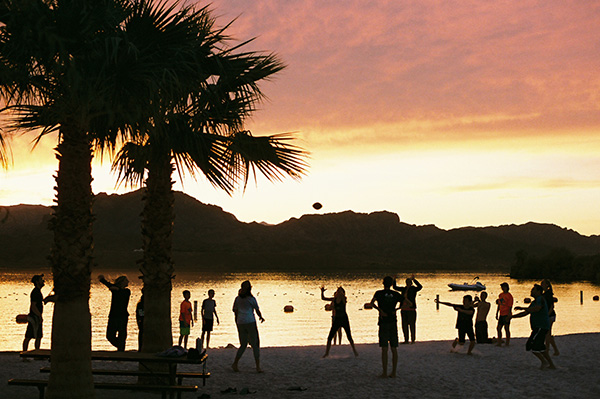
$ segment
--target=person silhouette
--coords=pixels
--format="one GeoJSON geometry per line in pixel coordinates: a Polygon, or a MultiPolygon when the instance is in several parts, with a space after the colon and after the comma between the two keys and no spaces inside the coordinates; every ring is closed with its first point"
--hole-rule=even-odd
{"type": "Polygon", "coordinates": [[[127,326],[129,313],[127,309],[131,293],[127,287],[129,282],[126,276],[120,276],[112,283],[106,280],[102,274],[98,276],[99,281],[107,287],[112,293],[111,305],[108,320],[106,337],[111,344],[116,347],[118,351],[124,351],[127,337],[127,326]]]}
{"type": "Polygon", "coordinates": [[[343,287],[339,286],[333,297],[325,297],[326,288],[322,285],[321,290],[321,296],[322,300],[331,301],[333,314],[332,325],[327,340],[326,352],[322,357],[328,357],[331,347],[331,343],[335,335],[340,328],[344,329],[347,338],[351,346],[355,356],[358,356],[351,333],[348,316],[346,310],[346,305],[347,301],[343,287]]]}
{"type": "Polygon", "coordinates": [[[256,371],[260,373],[262,372],[260,365],[260,341],[256,321],[254,314],[256,312],[262,324],[265,320],[261,313],[256,299],[251,292],[252,286],[248,280],[243,282],[233,305],[233,309],[240,342],[240,346],[236,354],[232,367],[235,372],[239,371],[238,364],[248,344],[252,347],[256,366],[256,371]]]}

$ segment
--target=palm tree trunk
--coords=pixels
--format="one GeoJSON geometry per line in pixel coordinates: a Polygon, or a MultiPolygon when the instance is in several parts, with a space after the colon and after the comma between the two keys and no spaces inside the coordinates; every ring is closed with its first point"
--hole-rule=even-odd
{"type": "Polygon", "coordinates": [[[168,152],[166,155],[150,161],[148,165],[148,175],[144,199],[144,207],[142,213],[142,231],[144,255],[141,269],[143,281],[143,289],[145,301],[144,332],[142,346],[142,352],[157,352],[162,351],[172,346],[171,311],[171,296],[174,267],[171,255],[172,251],[172,239],[174,215],[174,197],[171,176],[173,169],[168,152]]]}
{"type": "Polygon", "coordinates": [[[89,307],[91,268],[93,260],[92,215],[91,165],[92,155],[91,147],[84,132],[68,127],[61,127],[62,139],[56,149],[59,164],[56,179],[56,203],[50,227],[54,234],[54,241],[50,258],[52,267],[56,299],[52,324],[51,349],[51,371],[48,389],[48,398],[94,398],[94,389],[91,368],[91,317],[89,307]]]}

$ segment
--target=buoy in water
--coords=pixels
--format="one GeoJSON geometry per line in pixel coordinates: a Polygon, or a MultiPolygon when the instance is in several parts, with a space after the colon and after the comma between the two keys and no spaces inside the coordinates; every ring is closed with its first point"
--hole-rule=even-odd
{"type": "Polygon", "coordinates": [[[531,299],[529,298],[525,298],[524,301],[524,303],[531,303],[531,299]]]}
{"type": "Polygon", "coordinates": [[[373,308],[371,303],[369,302],[370,303],[365,303],[364,305],[364,309],[371,309],[373,308]]]}
{"type": "Polygon", "coordinates": [[[285,312],[289,313],[294,311],[294,309],[292,305],[288,305],[284,306],[284,312],[285,312]]]}
{"type": "Polygon", "coordinates": [[[593,301],[599,301],[600,299],[600,297],[597,295],[593,297],[593,301]]]}

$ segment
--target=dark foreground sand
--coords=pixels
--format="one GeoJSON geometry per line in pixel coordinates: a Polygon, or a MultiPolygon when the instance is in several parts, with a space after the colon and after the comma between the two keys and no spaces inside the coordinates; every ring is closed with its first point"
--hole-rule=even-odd
{"type": "MultiPolygon", "coordinates": [[[[230,367],[235,353],[234,349],[209,349],[209,369],[212,374],[205,387],[201,387],[196,394],[184,393],[183,398],[196,398],[206,393],[212,398],[238,397],[244,387],[253,393],[242,396],[254,398],[417,398],[600,398],[600,333],[561,336],[556,338],[561,354],[555,358],[557,370],[540,370],[538,360],[524,350],[525,338],[513,339],[510,347],[497,347],[490,345],[477,345],[472,356],[466,356],[464,347],[457,353],[450,353],[451,341],[419,342],[413,345],[400,345],[399,350],[400,373],[396,379],[382,379],[377,377],[381,373],[380,350],[375,344],[358,345],[359,357],[355,359],[348,345],[333,348],[329,358],[321,359],[325,347],[262,348],[263,374],[254,372],[252,352],[249,348],[240,362],[240,373],[233,372],[230,367]],[[236,389],[238,393],[220,393],[230,387],[236,389]],[[304,390],[289,390],[300,387],[304,390]]],[[[0,399],[37,398],[37,390],[32,387],[13,387],[6,384],[7,379],[15,377],[30,378],[48,377],[38,372],[41,366],[48,365],[46,361],[23,362],[16,353],[0,354],[0,399]]],[[[160,398],[160,394],[148,394],[113,391],[97,391],[97,398],[160,398]]]]}

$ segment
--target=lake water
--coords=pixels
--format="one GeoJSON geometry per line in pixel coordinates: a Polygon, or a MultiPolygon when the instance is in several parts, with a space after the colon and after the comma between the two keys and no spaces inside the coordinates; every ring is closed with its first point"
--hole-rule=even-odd
{"type": "MultiPolygon", "coordinates": [[[[178,338],[178,311],[184,289],[191,290],[191,301],[197,301],[199,306],[210,288],[216,291],[217,310],[221,324],[215,327],[211,337],[211,346],[224,346],[230,343],[239,344],[231,308],[241,282],[247,278],[252,282],[253,290],[266,321],[259,326],[261,346],[295,346],[324,344],[331,324],[331,313],[324,310],[325,301],[321,301],[319,286],[324,285],[327,289],[326,296],[332,296],[337,286],[341,285],[345,288],[348,300],[347,308],[353,336],[356,343],[377,343],[377,311],[363,309],[364,303],[370,301],[375,291],[382,288],[381,282],[383,275],[362,274],[358,275],[313,275],[270,273],[238,274],[178,273],[175,280],[172,298],[174,343],[178,338]],[[284,313],[283,307],[291,304],[295,309],[293,313],[284,313]]],[[[418,294],[417,340],[450,340],[456,336],[455,324],[456,312],[451,308],[443,306],[437,309],[433,299],[439,294],[442,301],[460,303],[465,292],[450,292],[446,284],[467,282],[474,278],[472,274],[435,273],[415,276],[424,287],[418,294]]],[[[572,333],[600,332],[600,302],[591,300],[594,295],[600,295],[600,287],[588,283],[554,284],[555,294],[559,300],[555,307],[558,315],[554,331],[556,335],[572,333]],[[584,292],[584,302],[580,304],[580,291],[584,292]]],[[[0,327],[3,331],[0,343],[0,351],[20,350],[26,326],[15,322],[16,314],[28,313],[31,275],[39,272],[16,273],[3,272],[0,276],[0,327]]],[[[111,296],[105,286],[94,280],[92,284],[90,303],[92,315],[92,345],[94,350],[113,349],[104,338],[111,296]]],[[[479,274],[480,281],[486,285],[490,303],[494,301],[501,291],[499,285],[505,281],[509,282],[516,305],[523,305],[534,281],[518,281],[499,274],[479,274]]],[[[135,273],[130,274],[132,297],[129,304],[130,313],[127,349],[137,349],[137,328],[134,315],[135,307],[140,296],[141,284],[135,273]]],[[[41,348],[49,348],[53,306],[50,302],[44,309],[44,337],[41,348]]],[[[514,320],[510,328],[514,337],[528,336],[530,331],[527,318],[514,320]]],[[[494,304],[488,318],[490,336],[495,336],[494,304]]],[[[45,271],[47,282],[42,291],[46,296],[52,288],[51,273],[45,271]]],[[[201,320],[192,328],[191,341],[201,334],[201,320]]],[[[108,279],[114,279],[119,275],[106,273],[108,279]]],[[[404,280],[405,276],[399,276],[399,283],[404,280]]]]}

